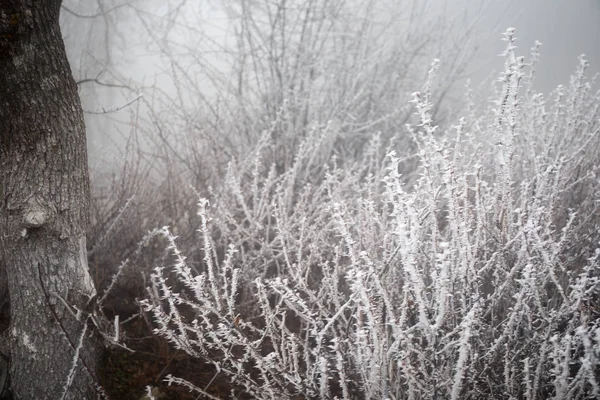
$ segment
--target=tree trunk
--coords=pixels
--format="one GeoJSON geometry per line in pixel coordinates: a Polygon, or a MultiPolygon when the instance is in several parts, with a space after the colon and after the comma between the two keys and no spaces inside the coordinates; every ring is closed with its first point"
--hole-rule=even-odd
{"type": "Polygon", "coordinates": [[[72,77],[59,27],[60,0],[0,0],[0,257],[6,269],[11,311],[8,339],[10,347],[10,383],[14,399],[94,399],[99,393],[95,372],[102,343],[84,318],[76,319],[64,304],[74,305],[81,310],[96,292],[87,269],[85,234],[88,220],[89,184],[84,120],[75,82],[72,77]]]}

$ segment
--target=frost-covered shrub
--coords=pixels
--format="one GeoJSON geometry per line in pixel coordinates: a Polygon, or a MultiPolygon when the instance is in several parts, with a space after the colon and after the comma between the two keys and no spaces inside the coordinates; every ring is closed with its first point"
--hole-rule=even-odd
{"type": "MultiPolygon", "coordinates": [[[[418,168],[411,180],[400,175],[403,162],[394,150],[394,142],[385,143],[374,133],[362,162],[349,164],[330,156],[330,126],[315,127],[298,149],[292,167],[282,172],[269,165],[275,151],[266,131],[250,163],[232,163],[221,189],[216,188],[212,208],[204,198],[198,203],[204,259],[200,272],[190,268],[167,227],[161,231],[174,255],[175,263],[155,270],[145,307],[156,323],[156,333],[168,339],[177,348],[210,363],[232,382],[231,397],[264,399],[331,398],[360,399],[597,398],[600,394],[600,247],[598,209],[600,205],[600,151],[599,94],[592,92],[593,82],[586,82],[584,58],[568,87],[558,87],[550,102],[531,90],[535,65],[515,56],[513,31],[508,29],[504,68],[492,106],[481,111],[471,103],[452,129],[439,133],[432,122],[431,88],[438,62],[433,63],[425,88],[412,97],[420,123],[405,128],[418,146],[418,168]]],[[[190,382],[169,375],[166,381],[183,385],[209,398],[215,397],[190,382]]]]}

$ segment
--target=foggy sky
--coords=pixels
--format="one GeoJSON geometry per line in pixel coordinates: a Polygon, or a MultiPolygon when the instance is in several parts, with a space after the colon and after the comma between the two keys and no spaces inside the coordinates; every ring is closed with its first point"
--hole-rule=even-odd
{"type": "MultiPolygon", "coordinates": [[[[529,58],[531,48],[537,39],[543,43],[540,62],[536,70],[535,89],[547,94],[559,84],[568,84],[570,74],[574,71],[580,54],[585,53],[590,65],[588,77],[600,71],[600,0],[430,0],[429,7],[434,12],[459,13],[465,5],[469,11],[478,10],[486,4],[476,29],[476,40],[481,46],[465,77],[470,78],[475,85],[482,82],[490,82],[502,69],[503,61],[499,56],[506,44],[500,40],[507,27],[516,27],[517,54],[529,58]]],[[[111,66],[122,76],[134,82],[159,85],[163,91],[174,91],[169,76],[169,69],[159,61],[161,57],[144,46],[147,37],[143,28],[123,19],[115,24],[119,32],[111,41],[122,46],[114,46],[110,53],[111,66]]],[[[192,4],[193,11],[178,14],[188,26],[194,26],[193,30],[181,29],[182,35],[177,38],[181,45],[192,47],[211,41],[218,43],[232,43],[232,29],[226,23],[227,16],[220,5],[225,3],[219,0],[214,0],[199,7],[197,3],[192,4]]],[[[97,49],[86,50],[79,38],[101,36],[93,32],[86,36],[72,31],[89,20],[70,20],[71,35],[66,31],[67,48],[75,49],[70,56],[76,78],[94,77],[96,67],[81,66],[82,54],[106,51],[108,44],[100,38],[97,49]]],[[[84,107],[88,110],[108,109],[122,104],[133,96],[125,91],[97,87],[90,91],[90,86],[80,89],[84,107]]],[[[103,131],[107,129],[106,118],[88,115],[88,135],[93,140],[100,124],[103,131]]],[[[166,2],[140,2],[158,15],[167,12],[166,2]]],[[[201,61],[214,66],[220,62],[217,55],[205,51],[201,61]]],[[[64,1],[70,8],[84,4],[74,1],[64,1]]],[[[204,95],[211,95],[210,81],[206,83],[204,95]]],[[[109,115],[113,122],[119,120],[119,115],[109,115]]],[[[177,30],[177,25],[169,24],[169,29],[177,30]]],[[[415,90],[420,89],[420,83],[415,81],[415,90]]],[[[100,22],[95,20],[96,28],[101,27],[100,22]]],[[[129,120],[125,109],[124,119],[129,120]]],[[[156,26],[157,32],[164,26],[156,26]]],[[[103,138],[107,133],[101,132],[103,138]]]]}
{"type": "Polygon", "coordinates": [[[530,50],[536,40],[542,42],[540,64],[536,71],[536,82],[534,86],[537,90],[547,93],[560,84],[567,84],[569,77],[574,71],[578,63],[578,56],[584,53],[590,64],[588,77],[600,72],[600,0],[502,0],[490,2],[480,25],[481,34],[487,38],[477,59],[478,69],[475,76],[481,78],[490,70],[499,70],[501,66],[497,56],[503,49],[503,44],[499,39],[507,27],[516,27],[518,54],[529,58],[530,50]]]}

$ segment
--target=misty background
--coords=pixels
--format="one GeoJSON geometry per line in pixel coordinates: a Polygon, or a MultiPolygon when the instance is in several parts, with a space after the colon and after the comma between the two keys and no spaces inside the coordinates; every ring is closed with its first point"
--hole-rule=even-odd
{"type": "MultiPolygon", "coordinates": [[[[78,81],[84,109],[87,113],[87,122],[90,157],[93,166],[122,146],[131,129],[131,114],[138,106],[140,94],[156,106],[161,94],[186,97],[185,103],[197,104],[217,98],[227,80],[235,80],[235,67],[236,35],[239,31],[238,16],[230,3],[215,0],[198,2],[182,1],[113,1],[91,2],[65,1],[62,14],[63,32],[73,71],[78,81]],[[201,92],[182,93],[173,80],[173,75],[179,67],[181,74],[189,72],[201,92]],[[175,68],[169,57],[176,59],[181,64],[175,68]]],[[[502,33],[509,27],[516,28],[518,53],[528,58],[536,40],[542,42],[540,64],[533,87],[547,95],[559,84],[566,84],[577,63],[577,57],[584,53],[590,64],[589,75],[598,73],[600,62],[600,0],[518,0],[496,1],[470,0],[432,0],[412,2],[379,1],[374,8],[389,25],[385,31],[387,44],[401,39],[394,34],[406,23],[407,15],[414,6],[423,12],[430,24],[424,30],[443,24],[452,24],[450,37],[444,45],[471,50],[464,55],[472,58],[453,84],[451,99],[460,99],[467,78],[476,87],[503,67],[499,54],[503,51],[502,33]],[[388,11],[386,3],[398,13],[395,27],[388,11]],[[467,29],[470,34],[462,36],[467,29]]],[[[420,55],[426,63],[441,55],[431,52],[420,55]]],[[[421,81],[415,81],[414,90],[419,88],[421,81]]],[[[449,62],[442,57],[440,61],[442,66],[449,62]]]]}

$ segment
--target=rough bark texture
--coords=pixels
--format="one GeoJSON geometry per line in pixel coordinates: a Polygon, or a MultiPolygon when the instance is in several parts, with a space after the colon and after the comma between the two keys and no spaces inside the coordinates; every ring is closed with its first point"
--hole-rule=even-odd
{"type": "Polygon", "coordinates": [[[76,85],[71,74],[59,28],[60,0],[0,0],[0,259],[6,268],[11,310],[11,319],[7,334],[10,350],[10,378],[13,397],[17,399],[92,399],[98,396],[95,378],[100,342],[90,326],[83,337],[84,322],[76,320],[61,300],[82,308],[95,291],[87,269],[85,234],[88,213],[89,185],[84,121],[76,85]],[[84,345],[77,355],[75,350],[81,339],[84,345]],[[73,371],[73,359],[78,359],[73,371]]]}

